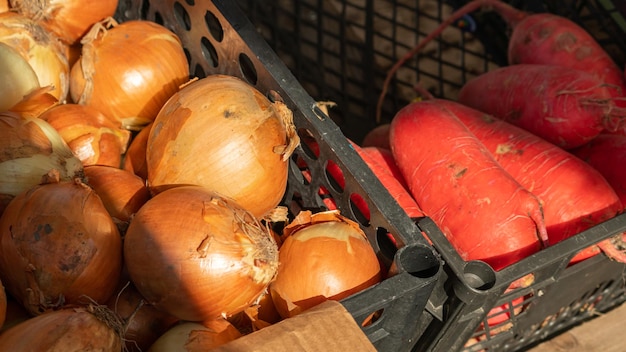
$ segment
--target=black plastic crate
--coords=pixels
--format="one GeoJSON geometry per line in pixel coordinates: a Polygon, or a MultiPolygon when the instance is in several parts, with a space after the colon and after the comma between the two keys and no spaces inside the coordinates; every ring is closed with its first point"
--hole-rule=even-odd
{"type": "MultiPolygon", "coordinates": [[[[547,338],[609,310],[626,301],[626,265],[613,262],[602,254],[575,265],[568,265],[575,254],[582,249],[626,230],[626,214],[620,216],[555,245],[498,272],[481,262],[464,262],[429,218],[418,220],[418,225],[429,237],[445,261],[444,272],[427,305],[428,316],[419,316],[418,326],[427,326],[415,346],[414,351],[521,351],[547,338]],[[528,287],[505,293],[510,283],[532,273],[535,282],[528,287]],[[488,318],[499,323],[487,324],[488,318]]],[[[467,1],[339,0],[283,0],[278,2],[266,0],[236,0],[256,27],[314,99],[334,101],[338,105],[329,113],[347,137],[358,142],[376,125],[376,104],[388,69],[451,13],[467,1]]],[[[392,81],[384,101],[381,123],[390,121],[398,110],[417,97],[414,86],[417,82],[435,96],[455,99],[459,89],[465,81],[492,68],[506,64],[507,28],[494,12],[478,11],[451,27],[399,70],[392,81]]],[[[596,37],[622,68],[626,62],[626,26],[624,6],[620,2],[600,1],[528,1],[514,0],[508,2],[516,7],[533,12],[550,11],[567,17],[579,23],[596,37]]]]}
{"type": "Polygon", "coordinates": [[[121,0],[115,17],[120,22],[137,19],[154,21],[170,29],[180,37],[188,57],[192,76],[200,78],[217,73],[233,75],[244,79],[272,99],[281,99],[294,111],[294,121],[300,135],[314,139],[319,146],[319,155],[314,154],[303,145],[299,146],[291,160],[288,187],[282,204],[289,206],[292,216],[301,210],[326,210],[324,198],[331,197],[343,215],[359,223],[382,262],[396,274],[371,287],[340,301],[360,325],[374,315],[374,322],[361,328],[379,351],[409,351],[427,326],[419,323],[428,317],[425,307],[442,271],[442,262],[436,251],[423,237],[419,228],[401,209],[350,145],[341,131],[302,87],[237,6],[229,0],[142,1],[136,0],[121,0]],[[330,164],[341,169],[341,174],[326,172],[330,164]],[[304,177],[300,163],[306,163],[310,178],[304,177]],[[363,203],[367,204],[366,208],[355,206],[363,203]]]}
{"type": "MultiPolygon", "coordinates": [[[[347,137],[358,143],[370,129],[376,126],[376,104],[388,69],[403,55],[447,17],[453,9],[467,2],[462,0],[428,1],[396,0],[236,0],[251,21],[312,97],[318,100],[329,100],[337,103],[337,107],[330,110],[330,116],[342,129],[347,137]]],[[[496,14],[481,10],[447,31],[422,51],[420,56],[408,61],[397,73],[391,83],[382,108],[382,122],[389,121],[400,108],[417,96],[413,86],[418,82],[435,96],[454,99],[462,83],[492,67],[506,63],[507,29],[496,14]]],[[[621,1],[597,0],[528,0],[510,0],[511,5],[529,11],[550,11],[572,19],[591,32],[622,68],[626,62],[626,7],[621,1]]]]}

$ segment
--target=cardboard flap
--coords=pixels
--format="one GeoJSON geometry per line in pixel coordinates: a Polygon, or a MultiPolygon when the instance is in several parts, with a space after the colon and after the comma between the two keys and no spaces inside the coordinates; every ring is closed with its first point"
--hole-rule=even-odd
{"type": "Polygon", "coordinates": [[[217,352],[317,352],[321,351],[332,352],[360,351],[365,352],[377,352],[374,347],[349,313],[339,302],[329,300],[297,315],[237,339],[210,351],[217,352]]]}

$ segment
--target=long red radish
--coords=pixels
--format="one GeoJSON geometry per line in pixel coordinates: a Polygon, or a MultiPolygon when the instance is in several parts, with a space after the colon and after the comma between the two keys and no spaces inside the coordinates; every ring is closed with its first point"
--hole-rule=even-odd
{"type": "MultiPolygon", "coordinates": [[[[612,96],[618,100],[622,99],[626,93],[624,74],[610,56],[585,29],[569,19],[549,13],[528,13],[517,9],[499,0],[473,0],[454,12],[434,30],[395,63],[388,72],[378,101],[376,115],[378,123],[381,119],[382,104],[390,83],[397,70],[443,32],[443,30],[469,13],[479,10],[492,10],[499,14],[511,29],[508,51],[508,59],[510,64],[551,64],[568,67],[584,71],[592,74],[608,87],[612,96]]],[[[618,102],[619,107],[625,102],[618,102]]]]}
{"type": "Polygon", "coordinates": [[[562,66],[548,65],[522,64],[497,68],[468,80],[459,92],[458,101],[463,104],[505,120],[529,131],[564,149],[570,149],[584,144],[597,136],[606,128],[615,128],[626,112],[622,109],[616,107],[609,92],[602,82],[590,74],[562,66]]]}
{"type": "Polygon", "coordinates": [[[546,229],[539,200],[504,171],[487,150],[453,113],[435,103],[424,101],[409,104],[399,111],[391,122],[390,143],[394,157],[408,184],[410,192],[425,214],[435,221],[464,260],[482,260],[499,270],[542,249],[542,243],[547,243],[546,229]]]}
{"type": "MultiPolygon", "coordinates": [[[[523,186],[538,197],[542,202],[548,237],[551,244],[557,243],[617,215],[623,208],[621,200],[602,174],[572,154],[524,130],[504,121],[453,101],[445,100],[433,100],[432,103],[437,104],[453,112],[482,143],[506,171],[523,186]]],[[[615,259],[622,262],[626,261],[626,255],[617,250],[610,240],[606,240],[601,243],[580,252],[571,262],[577,262],[599,253],[598,247],[615,259]]]]}
{"type": "Polygon", "coordinates": [[[403,183],[404,179],[395,163],[392,159],[393,164],[389,163],[388,157],[393,158],[389,151],[375,147],[366,147],[362,148],[352,142],[353,147],[370,168],[374,174],[400,206],[411,218],[416,218],[423,217],[424,214],[403,183]]]}
{"type": "MultiPolygon", "coordinates": [[[[587,72],[593,75],[606,85],[612,96],[617,98],[626,96],[626,87],[623,72],[611,57],[593,37],[592,35],[570,19],[550,13],[543,13],[524,16],[522,20],[508,22],[514,29],[509,39],[508,56],[509,64],[547,64],[563,66],[587,72]]],[[[626,102],[622,99],[615,100],[618,106],[626,102]]]]}
{"type": "Polygon", "coordinates": [[[571,150],[572,153],[585,161],[601,173],[606,179],[621,199],[622,204],[626,206],[626,136],[622,135],[605,134],[603,133],[588,143],[578,148],[571,150]]]}

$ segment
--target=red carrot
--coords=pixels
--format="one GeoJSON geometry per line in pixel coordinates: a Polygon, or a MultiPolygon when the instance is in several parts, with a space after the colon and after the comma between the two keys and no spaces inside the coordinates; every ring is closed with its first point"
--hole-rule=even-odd
{"type": "Polygon", "coordinates": [[[601,173],[606,179],[621,199],[622,204],[626,206],[626,136],[622,135],[602,134],[585,145],[570,151],[575,155],[582,159],[601,173]]]}
{"type": "Polygon", "coordinates": [[[432,32],[396,62],[388,72],[378,101],[376,115],[379,123],[382,104],[391,80],[397,70],[407,61],[414,56],[430,42],[441,34],[443,30],[469,13],[479,10],[492,10],[498,13],[511,28],[511,35],[509,40],[508,59],[511,64],[553,64],[581,70],[592,74],[604,84],[611,86],[610,93],[615,99],[623,99],[626,91],[623,72],[588,32],[574,22],[554,14],[544,13],[531,14],[517,9],[501,1],[495,0],[475,0],[468,3],[454,12],[432,32]]]}
{"type": "Polygon", "coordinates": [[[504,171],[487,150],[471,133],[453,113],[430,101],[411,103],[398,112],[391,123],[390,140],[393,155],[409,186],[409,190],[426,215],[435,221],[464,260],[483,260],[498,270],[540,250],[543,242],[547,244],[547,234],[539,200],[504,171]]]}
{"type": "Polygon", "coordinates": [[[378,147],[364,147],[360,150],[366,154],[368,160],[375,162],[385,169],[389,173],[406,189],[408,190],[408,186],[405,179],[397,165],[390,149],[386,149],[378,147]]]}
{"type": "MultiPolygon", "coordinates": [[[[455,102],[446,100],[435,100],[433,102],[454,113],[483,144],[505,170],[522,185],[538,197],[542,202],[548,237],[551,244],[557,243],[617,215],[623,208],[619,197],[601,173],[572,154],[524,130],[506,122],[455,102]]],[[[615,249],[610,240],[605,240],[598,246],[609,255],[614,256],[616,252],[621,254],[614,259],[622,262],[626,261],[626,256],[615,249]]],[[[577,262],[599,253],[598,247],[594,246],[579,253],[572,261],[577,262]]]]}
{"type": "Polygon", "coordinates": [[[587,73],[562,66],[548,65],[520,64],[495,69],[469,80],[459,92],[458,101],[463,104],[505,120],[529,131],[565,149],[577,147],[598,136],[606,127],[615,125],[624,115],[624,110],[616,107],[607,88],[596,78],[587,73]]]}

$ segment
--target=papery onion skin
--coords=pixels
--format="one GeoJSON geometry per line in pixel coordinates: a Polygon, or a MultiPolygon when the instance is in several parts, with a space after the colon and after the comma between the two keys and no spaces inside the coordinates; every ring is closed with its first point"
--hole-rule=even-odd
{"type": "Polygon", "coordinates": [[[42,113],[51,108],[58,105],[59,101],[51,93],[54,87],[48,86],[44,87],[40,87],[30,92],[30,93],[23,97],[21,101],[11,107],[9,111],[16,113],[25,118],[30,118],[39,117],[42,113]]]}
{"type": "Polygon", "coordinates": [[[70,68],[68,59],[66,55],[68,49],[59,40],[48,32],[35,21],[30,18],[15,12],[9,11],[0,14],[0,41],[12,47],[26,59],[38,77],[40,86],[54,86],[52,93],[59,101],[64,102],[68,96],[70,80],[70,68]]]}
{"type": "Polygon", "coordinates": [[[277,310],[283,318],[291,317],[326,300],[340,300],[375,284],[381,280],[381,268],[378,258],[362,231],[353,223],[344,218],[339,221],[320,221],[303,226],[285,238],[279,250],[280,265],[276,278],[270,285],[270,294],[277,310]]]}
{"type": "Polygon", "coordinates": [[[155,342],[147,352],[171,352],[175,351],[196,352],[204,352],[217,347],[243,336],[238,330],[225,319],[219,318],[218,319],[202,323],[190,322],[182,322],[172,327],[160,337],[155,342]]]}
{"type": "Polygon", "coordinates": [[[34,351],[67,352],[99,351],[104,352],[121,352],[122,345],[120,336],[114,325],[116,320],[114,316],[104,312],[103,308],[83,307],[70,308],[68,307],[31,318],[15,326],[0,334],[0,351],[34,351]]]}
{"type": "Polygon", "coordinates": [[[137,20],[124,22],[119,24],[110,19],[97,24],[82,40],[81,58],[72,66],[70,74],[70,94],[73,101],[79,104],[92,106],[106,115],[118,120],[125,128],[138,129],[154,119],[164,103],[178,90],[180,85],[189,80],[189,67],[180,39],[172,32],[163,26],[153,22],[137,20]]]}
{"type": "Polygon", "coordinates": [[[22,303],[32,315],[42,314],[65,304],[80,303],[88,297],[95,302],[104,303],[113,293],[121,275],[122,259],[122,248],[121,237],[113,220],[94,191],[78,179],[74,181],[53,182],[36,186],[18,195],[10,202],[0,220],[0,276],[8,292],[22,303]]]}
{"type": "Polygon", "coordinates": [[[147,180],[147,175],[146,152],[148,139],[152,125],[152,122],[141,129],[132,139],[125,155],[123,163],[123,169],[131,172],[142,178],[143,180],[147,180]]]}
{"type": "Polygon", "coordinates": [[[93,188],[101,199],[106,209],[113,218],[123,222],[129,222],[132,215],[138,211],[150,198],[150,194],[142,179],[128,171],[114,167],[99,165],[85,166],[84,170],[88,185],[93,188]]]}
{"type": "Polygon", "coordinates": [[[52,170],[58,171],[60,179],[67,181],[83,176],[83,165],[74,155],[57,131],[42,119],[22,117],[19,113],[9,112],[0,113],[0,171],[0,215],[13,197],[39,184],[43,176],[52,170]]]}
{"type": "Polygon", "coordinates": [[[114,15],[118,4],[118,0],[101,0],[95,1],[73,0],[49,0],[45,1],[37,0],[9,0],[12,10],[34,19],[45,28],[54,34],[63,41],[68,44],[75,44],[90,29],[93,24],[114,15]]]}
{"type": "Polygon", "coordinates": [[[0,87],[0,111],[5,111],[9,109],[20,102],[22,98],[39,87],[39,81],[35,72],[26,59],[21,56],[15,49],[5,43],[0,42],[0,80],[3,84],[0,87]]]}
{"type": "Polygon", "coordinates": [[[105,165],[120,168],[122,163],[122,157],[128,146],[131,136],[129,131],[123,128],[112,119],[93,107],[70,103],[54,106],[42,113],[39,117],[47,122],[56,129],[75,155],[79,158],[84,166],[91,165],[105,165]]]}
{"type": "Polygon", "coordinates": [[[276,273],[277,265],[277,248],[269,231],[248,212],[235,203],[199,186],[180,186],[162,192],[150,199],[132,218],[124,239],[124,258],[128,272],[138,291],[154,306],[183,320],[192,321],[205,321],[223,316],[227,317],[244,310],[263,292],[276,273]]]}
{"type": "Polygon", "coordinates": [[[288,158],[299,141],[293,124],[291,111],[281,102],[273,103],[259,91],[239,78],[223,75],[211,75],[187,85],[169,99],[155,120],[150,132],[146,156],[149,188],[153,194],[180,184],[201,185],[235,201],[260,219],[280,203],[287,184],[288,158]]]}

